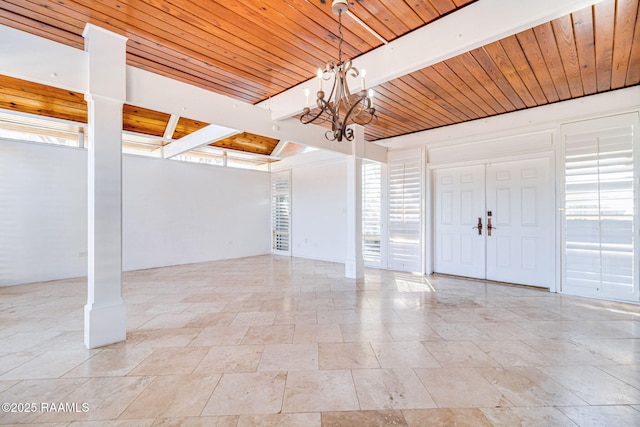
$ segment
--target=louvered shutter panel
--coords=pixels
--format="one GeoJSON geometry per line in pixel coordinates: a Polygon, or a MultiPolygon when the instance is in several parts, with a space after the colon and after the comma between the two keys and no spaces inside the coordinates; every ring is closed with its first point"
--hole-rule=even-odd
{"type": "Polygon", "coordinates": [[[362,168],[362,184],[363,188],[362,193],[363,200],[362,209],[363,258],[367,266],[376,267],[381,266],[381,249],[382,205],[382,167],[380,163],[374,162],[364,162],[362,168]]]}
{"type": "Polygon", "coordinates": [[[637,232],[634,228],[634,175],[633,126],[623,126],[595,132],[566,135],[565,142],[564,280],[562,290],[574,293],[612,298],[627,299],[638,290],[634,282],[634,246],[637,232]]]}
{"type": "Polygon", "coordinates": [[[274,174],[272,178],[272,250],[280,252],[289,252],[290,248],[290,183],[289,172],[274,174]]]}
{"type": "Polygon", "coordinates": [[[415,156],[408,159],[391,160],[388,165],[389,171],[389,193],[388,223],[389,231],[389,269],[412,272],[422,272],[422,266],[421,236],[422,230],[422,204],[421,200],[422,188],[422,156],[418,151],[415,156]]]}

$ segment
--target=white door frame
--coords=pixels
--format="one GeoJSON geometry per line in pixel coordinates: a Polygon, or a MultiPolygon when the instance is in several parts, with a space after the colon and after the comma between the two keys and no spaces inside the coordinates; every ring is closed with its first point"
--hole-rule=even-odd
{"type": "Polygon", "coordinates": [[[501,163],[521,160],[544,159],[549,160],[549,173],[551,174],[549,182],[549,205],[553,207],[555,213],[552,217],[552,224],[550,228],[553,232],[549,240],[552,244],[553,259],[555,260],[553,280],[549,285],[549,292],[557,292],[559,288],[559,280],[561,276],[559,269],[561,265],[559,258],[560,254],[559,247],[561,236],[557,233],[559,217],[558,204],[558,193],[556,161],[556,151],[541,151],[528,154],[498,157],[491,159],[483,159],[475,161],[470,161],[432,164],[427,163],[425,181],[425,201],[426,205],[425,226],[425,258],[424,262],[426,274],[432,274],[434,270],[435,240],[435,216],[433,210],[435,206],[435,186],[434,171],[438,169],[471,166],[494,163],[501,163]]]}

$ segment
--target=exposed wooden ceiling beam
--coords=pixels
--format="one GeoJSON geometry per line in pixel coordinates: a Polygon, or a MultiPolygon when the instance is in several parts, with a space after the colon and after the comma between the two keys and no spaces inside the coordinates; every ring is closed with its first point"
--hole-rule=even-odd
{"type": "MultiPolygon", "coordinates": [[[[469,5],[432,23],[407,34],[389,43],[354,59],[354,67],[367,70],[367,87],[373,87],[493,42],[600,2],[601,0],[534,0],[482,0],[469,5]]],[[[282,120],[301,113],[304,103],[304,88],[316,89],[316,79],[311,79],[258,104],[271,111],[273,120],[282,120]]],[[[359,82],[353,80],[352,87],[358,87],[359,82]]]]}

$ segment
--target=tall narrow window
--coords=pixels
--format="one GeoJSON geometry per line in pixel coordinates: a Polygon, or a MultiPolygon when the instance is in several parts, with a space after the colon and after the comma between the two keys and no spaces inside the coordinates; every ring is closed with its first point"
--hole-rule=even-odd
{"type": "Polygon", "coordinates": [[[602,122],[601,129],[582,131],[580,127],[569,127],[565,132],[565,155],[564,274],[563,291],[584,295],[620,299],[638,300],[638,285],[633,278],[638,274],[634,269],[634,248],[637,232],[634,228],[634,125],[619,125],[615,126],[602,122]]]}
{"type": "Polygon", "coordinates": [[[381,255],[382,221],[382,168],[380,163],[367,161],[363,162],[362,171],[362,223],[363,245],[363,256],[366,266],[379,267],[382,265],[381,255]]]}
{"type": "Polygon", "coordinates": [[[272,211],[272,249],[275,253],[286,254],[290,254],[290,222],[291,218],[290,201],[290,171],[274,173],[272,177],[271,205],[272,211]]]}
{"type": "Polygon", "coordinates": [[[422,184],[422,157],[419,151],[410,158],[390,160],[389,165],[389,250],[389,269],[412,272],[422,272],[422,266],[422,211],[421,206],[422,184]]]}

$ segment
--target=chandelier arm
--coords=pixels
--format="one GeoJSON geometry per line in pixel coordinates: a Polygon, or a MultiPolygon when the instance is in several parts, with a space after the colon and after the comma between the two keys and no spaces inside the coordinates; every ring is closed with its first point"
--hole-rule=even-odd
{"type": "Polygon", "coordinates": [[[326,112],[326,116],[317,124],[323,123],[335,117],[335,112],[331,106],[327,101],[322,98],[318,98],[317,103],[320,109],[312,118],[306,120],[306,117],[312,116],[311,111],[305,114],[300,117],[300,121],[304,124],[308,124],[313,122],[320,118],[322,119],[322,115],[326,112]]]}

